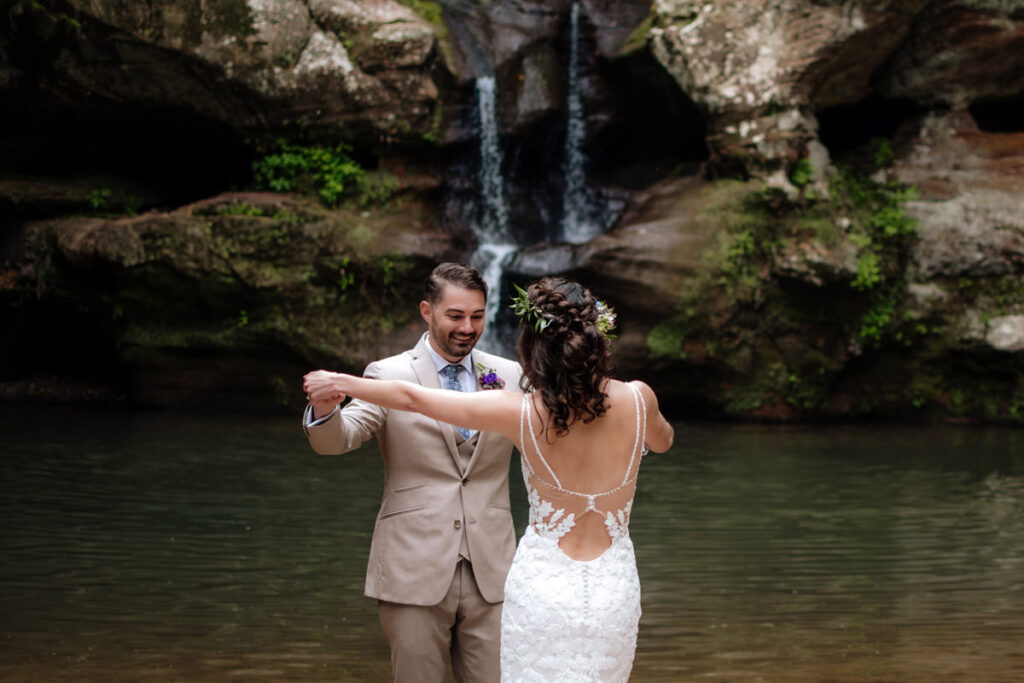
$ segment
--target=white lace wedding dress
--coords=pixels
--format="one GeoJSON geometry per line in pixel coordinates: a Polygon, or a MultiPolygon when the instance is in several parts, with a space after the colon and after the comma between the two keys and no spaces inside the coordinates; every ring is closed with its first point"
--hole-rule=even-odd
{"type": "Polygon", "coordinates": [[[521,461],[530,504],[529,523],[519,544],[505,586],[501,628],[501,679],[503,683],[608,682],[627,681],[633,664],[640,613],[640,586],[628,524],[645,437],[646,410],[640,391],[630,383],[636,409],[636,436],[628,468],[619,487],[594,494],[565,489],[539,449],[528,408],[529,396],[524,396],[520,434],[521,461]],[[572,560],[559,546],[559,540],[572,531],[580,517],[591,514],[601,515],[612,544],[601,556],[589,561],[572,560]],[[532,453],[525,446],[525,432],[530,431],[532,453]],[[541,466],[547,471],[542,477],[536,470],[541,466]]]}

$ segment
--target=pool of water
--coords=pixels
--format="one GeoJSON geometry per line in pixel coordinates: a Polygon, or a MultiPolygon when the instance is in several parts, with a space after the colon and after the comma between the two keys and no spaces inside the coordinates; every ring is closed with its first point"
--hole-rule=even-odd
{"type": "MultiPolygon", "coordinates": [[[[295,418],[176,415],[49,407],[0,407],[0,609],[0,680],[388,680],[387,643],[379,629],[374,601],[361,596],[365,564],[383,476],[375,446],[341,457],[317,456],[308,446],[295,418]]],[[[677,422],[677,444],[670,453],[646,457],[631,523],[643,588],[643,615],[633,681],[1024,681],[1024,430],[974,426],[850,426],[768,427],[677,422]]],[[[513,459],[513,508],[520,530],[525,519],[525,499],[513,459]]]]}

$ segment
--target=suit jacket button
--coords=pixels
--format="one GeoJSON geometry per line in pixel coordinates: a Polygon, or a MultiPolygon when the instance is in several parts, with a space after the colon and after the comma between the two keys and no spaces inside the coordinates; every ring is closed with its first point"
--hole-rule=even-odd
{"type": "Polygon", "coordinates": [[[455,520],[454,523],[454,528],[457,529],[461,529],[462,525],[462,524],[461,520],[455,520]]]}
{"type": "Polygon", "coordinates": [[[462,483],[462,486],[467,486],[468,482],[468,478],[464,478],[461,483],[462,483]]]}

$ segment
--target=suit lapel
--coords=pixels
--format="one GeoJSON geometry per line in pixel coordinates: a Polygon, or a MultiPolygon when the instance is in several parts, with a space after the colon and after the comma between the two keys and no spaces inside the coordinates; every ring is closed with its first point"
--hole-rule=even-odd
{"type": "Polygon", "coordinates": [[[481,454],[484,452],[494,435],[489,432],[479,432],[479,435],[476,446],[473,453],[470,458],[465,471],[467,475],[472,470],[481,454]]]}
{"type": "MultiPolygon", "coordinates": [[[[441,388],[437,369],[426,347],[427,341],[425,335],[412,351],[412,368],[420,385],[430,388],[441,388]]],[[[435,421],[444,438],[457,469],[461,472],[462,468],[455,440],[455,430],[452,425],[439,421],[435,421]]]]}

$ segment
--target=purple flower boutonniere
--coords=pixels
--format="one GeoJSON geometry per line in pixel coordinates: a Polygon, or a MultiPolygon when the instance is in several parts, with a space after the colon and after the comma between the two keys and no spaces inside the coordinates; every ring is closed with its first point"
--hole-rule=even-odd
{"type": "Polygon", "coordinates": [[[481,390],[496,389],[503,389],[505,386],[505,381],[498,376],[493,368],[489,368],[480,363],[476,363],[476,367],[478,374],[478,384],[481,390]]]}

